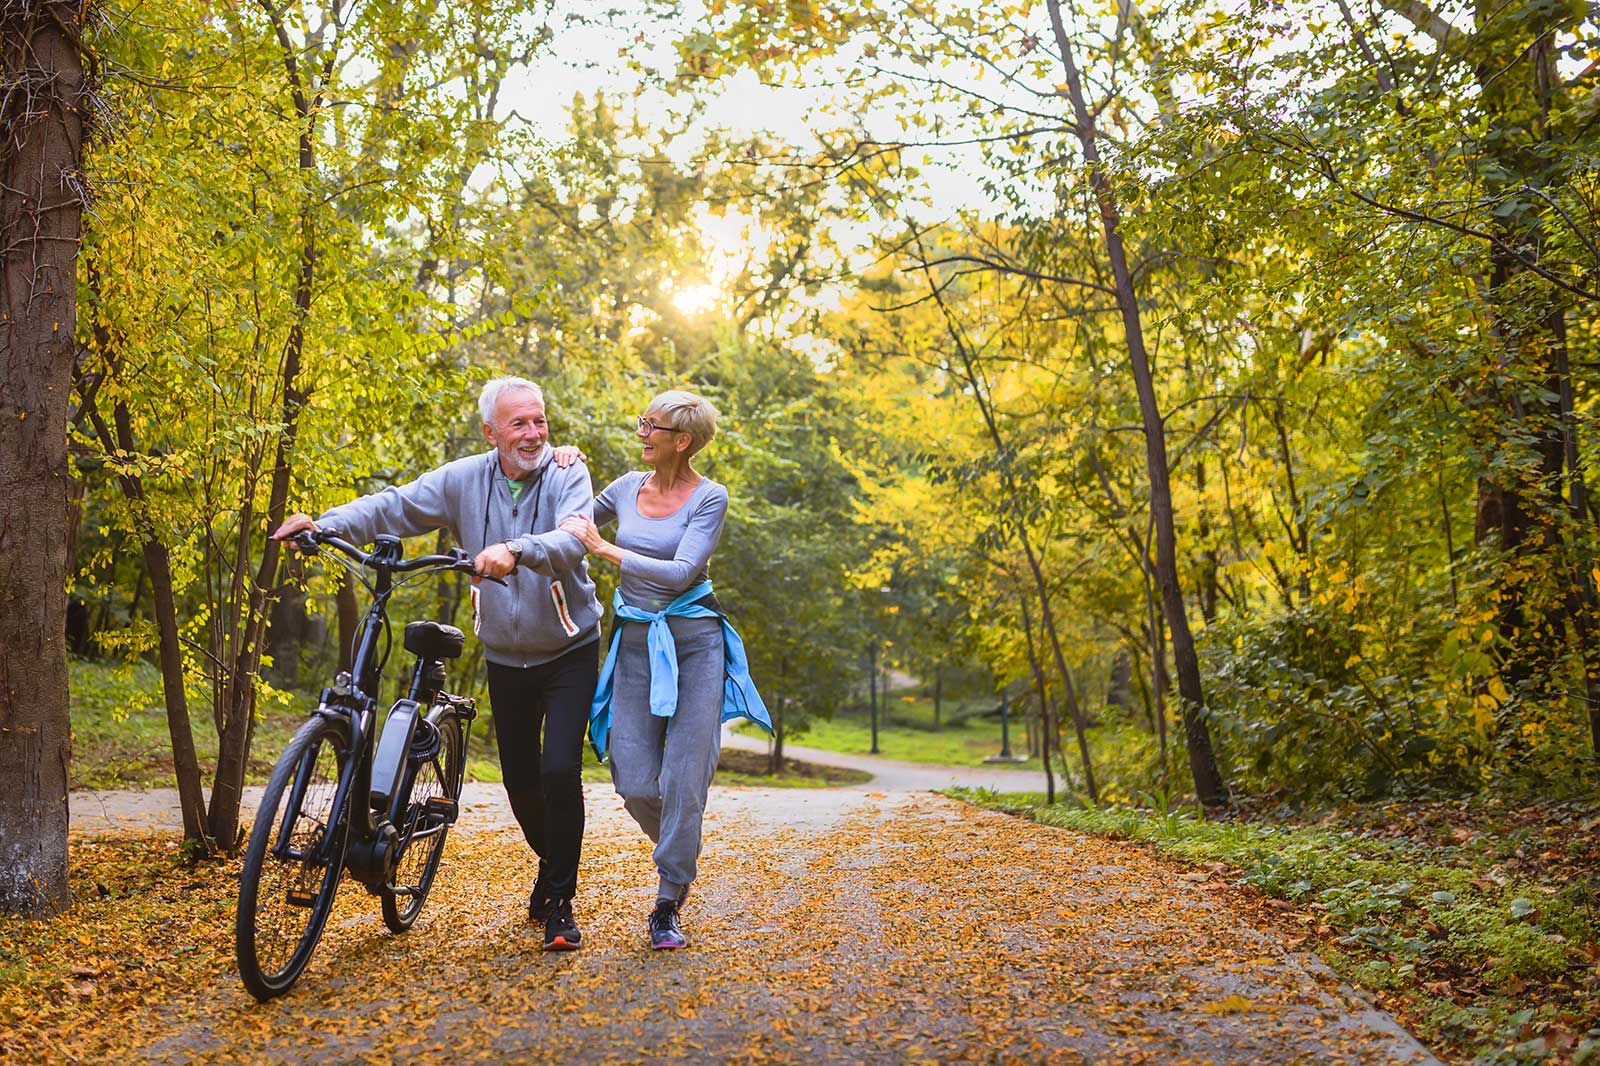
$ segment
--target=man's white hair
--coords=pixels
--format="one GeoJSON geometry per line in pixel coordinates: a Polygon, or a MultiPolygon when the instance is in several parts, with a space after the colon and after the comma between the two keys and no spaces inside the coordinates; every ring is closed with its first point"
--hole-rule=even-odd
{"type": "Polygon", "coordinates": [[[539,386],[526,378],[515,376],[503,376],[489,380],[483,387],[478,398],[478,407],[483,422],[492,425],[497,404],[501,396],[510,391],[521,389],[529,390],[538,402],[543,403],[543,394],[539,386]]]}

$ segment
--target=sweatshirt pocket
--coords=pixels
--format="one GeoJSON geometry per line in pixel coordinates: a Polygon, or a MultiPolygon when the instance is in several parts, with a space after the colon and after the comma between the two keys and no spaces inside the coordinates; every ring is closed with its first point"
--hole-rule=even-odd
{"type": "Polygon", "coordinates": [[[563,586],[560,580],[556,579],[550,583],[550,594],[559,621],[563,630],[568,637],[574,637],[581,631],[570,615],[563,586]]]}

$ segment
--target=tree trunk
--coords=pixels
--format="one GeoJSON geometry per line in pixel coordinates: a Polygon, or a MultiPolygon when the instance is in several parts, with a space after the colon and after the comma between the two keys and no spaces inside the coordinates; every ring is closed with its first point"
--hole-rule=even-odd
{"type": "MultiPolygon", "coordinates": [[[[142,554],[152,587],[163,693],[186,845],[199,855],[210,855],[216,850],[206,831],[204,794],[187,701],[175,597],[168,548],[158,537],[148,512],[148,502],[142,481],[137,475],[118,473],[118,480],[124,494],[136,507],[138,525],[143,535],[142,554]]],[[[125,403],[118,399],[113,412],[115,435],[90,405],[89,416],[108,454],[120,452],[130,456],[136,452],[131,419],[125,403]]],[[[108,337],[98,336],[104,357],[108,337]]]]}
{"type": "MultiPolygon", "coordinates": [[[[1040,603],[1042,628],[1049,640],[1055,665],[1061,678],[1063,695],[1072,718],[1085,776],[1085,787],[1092,803],[1099,804],[1098,791],[1086,738],[1087,720],[1077,697],[1071,673],[1063,654],[1042,566],[1033,548],[1025,517],[1019,516],[1012,521],[1012,527],[1024,552],[1040,603]]],[[[933,278],[919,238],[917,242],[932,296],[945,319],[947,330],[961,360],[962,372],[972,390],[991,440],[997,452],[1004,454],[1007,450],[972,352],[943,297],[943,291],[933,278]]],[[[1008,464],[1001,472],[1007,501],[1022,498],[1008,464]]]]}
{"type": "MultiPolygon", "coordinates": [[[[292,456],[298,432],[298,418],[307,398],[298,385],[315,282],[318,251],[315,214],[322,202],[315,194],[317,124],[323,102],[320,88],[328,83],[339,51],[337,36],[325,46],[319,83],[308,85],[280,12],[264,0],[263,5],[277,30],[290,97],[301,120],[297,165],[306,182],[308,199],[301,204],[299,220],[299,269],[294,292],[294,315],[284,347],[280,380],[282,428],[276,440],[266,519],[267,530],[280,526],[286,514],[292,456]]],[[[282,543],[267,537],[240,616],[236,651],[227,667],[227,685],[220,711],[219,752],[208,816],[212,838],[231,850],[238,838],[240,797],[255,724],[255,682],[259,672],[268,601],[275,594],[282,543]]],[[[241,520],[237,580],[243,577],[254,532],[253,523],[241,520]]]]}
{"type": "MultiPolygon", "coordinates": [[[[1020,597],[1028,657],[1040,710],[1041,760],[1046,777],[1047,791],[1047,804],[1053,805],[1055,801],[1055,779],[1050,757],[1050,739],[1052,734],[1045,682],[1036,651],[1027,596],[1020,597]]],[[[1085,768],[1089,765],[1085,758],[1085,768]]]]}
{"type": "MultiPolygon", "coordinates": [[[[276,587],[282,543],[268,538],[264,543],[261,559],[240,620],[241,632],[237,653],[230,666],[216,772],[208,815],[210,836],[231,851],[239,834],[239,805],[255,721],[255,680],[259,673],[268,601],[276,587]]],[[[315,270],[316,250],[313,221],[308,208],[302,217],[301,269],[295,297],[297,314],[286,342],[281,381],[283,399],[282,430],[276,445],[267,512],[267,530],[278,527],[286,515],[290,473],[289,462],[297,435],[298,417],[305,400],[296,387],[304,346],[304,324],[309,314],[315,270]]],[[[242,525],[238,535],[248,544],[254,534],[251,528],[242,525]]],[[[303,137],[302,158],[311,152],[303,137]]]]}
{"type": "Polygon", "coordinates": [[[1158,581],[1174,652],[1189,761],[1198,798],[1206,807],[1227,804],[1229,793],[1216,762],[1205,714],[1204,694],[1197,655],[1178,578],[1175,528],[1164,428],[1143,338],[1141,317],[1120,229],[1120,211],[1114,191],[1100,159],[1093,117],[1083,97],[1078,71],[1061,19],[1059,0],[1046,0],[1052,27],[1063,64],[1068,97],[1073,110],[1077,133],[1101,215],[1106,251],[1110,262],[1144,426],[1151,509],[1156,542],[1158,581]]]}
{"type": "Polygon", "coordinates": [[[1126,711],[1131,705],[1131,695],[1132,673],[1130,658],[1125,648],[1119,648],[1114,658],[1105,700],[1107,707],[1116,707],[1126,711]]]}
{"type": "Polygon", "coordinates": [[[780,658],[779,681],[779,697],[774,703],[773,735],[769,751],[768,775],[777,775],[783,773],[783,749],[785,736],[784,715],[788,689],[788,663],[786,658],[780,658]]]}
{"type": "Polygon", "coordinates": [[[87,102],[81,35],[86,5],[45,0],[15,0],[0,6],[0,372],[0,604],[0,831],[0,913],[45,914],[67,907],[68,766],[70,753],[66,635],[69,470],[67,432],[76,321],[76,260],[81,230],[83,117],[87,102]]]}
{"type": "MultiPolygon", "coordinates": [[[[1518,204],[1524,190],[1546,186],[1555,165],[1548,150],[1551,121],[1551,87],[1562,83],[1551,45],[1562,18],[1560,8],[1541,9],[1528,0],[1480,0],[1475,9],[1476,30],[1470,43],[1485,126],[1481,137],[1483,189],[1501,202],[1487,223],[1497,239],[1490,247],[1487,304],[1500,367],[1492,368],[1493,380],[1510,380],[1507,390],[1494,399],[1505,413],[1494,443],[1496,467],[1509,473],[1480,477],[1475,531],[1478,542],[1495,541],[1506,556],[1495,588],[1499,627],[1506,649],[1503,672],[1511,685],[1530,682],[1545,692],[1559,684],[1565,596],[1540,595],[1542,579],[1556,573],[1560,538],[1555,525],[1564,508],[1561,490],[1565,452],[1561,395],[1570,393],[1570,381],[1558,370],[1556,350],[1564,347],[1564,319],[1555,294],[1534,283],[1532,270],[1546,243],[1540,211],[1531,203],[1518,204]],[[1529,447],[1537,460],[1535,469],[1528,471],[1529,447]]],[[[1581,596],[1568,580],[1563,592],[1581,596]]]]}
{"type": "Polygon", "coordinates": [[[1557,311],[1549,328],[1558,342],[1553,354],[1560,386],[1559,397],[1564,460],[1566,470],[1571,531],[1571,577],[1568,595],[1568,607],[1584,676],[1582,698],[1586,710],[1591,739],[1591,753],[1600,756],[1600,650],[1594,646],[1597,593],[1593,576],[1593,554],[1586,515],[1588,508],[1588,493],[1581,466],[1564,313],[1557,311]]]}

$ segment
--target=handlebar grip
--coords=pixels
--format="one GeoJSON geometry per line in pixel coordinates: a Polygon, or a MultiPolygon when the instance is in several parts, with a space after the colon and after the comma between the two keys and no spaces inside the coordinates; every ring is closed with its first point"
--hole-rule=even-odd
{"type": "Polygon", "coordinates": [[[492,582],[503,587],[508,587],[509,583],[505,579],[496,577],[481,573],[472,568],[469,563],[466,567],[462,568],[463,572],[469,573],[473,578],[492,582]]]}

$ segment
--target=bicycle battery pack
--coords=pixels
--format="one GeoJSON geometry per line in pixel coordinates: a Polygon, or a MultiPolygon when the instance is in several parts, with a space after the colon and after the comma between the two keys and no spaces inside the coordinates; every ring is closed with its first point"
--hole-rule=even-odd
{"type": "Polygon", "coordinates": [[[374,810],[386,810],[395,794],[403,786],[403,777],[417,724],[422,715],[422,709],[416,701],[402,698],[394,704],[386,718],[373,761],[371,777],[371,797],[374,810]]]}

